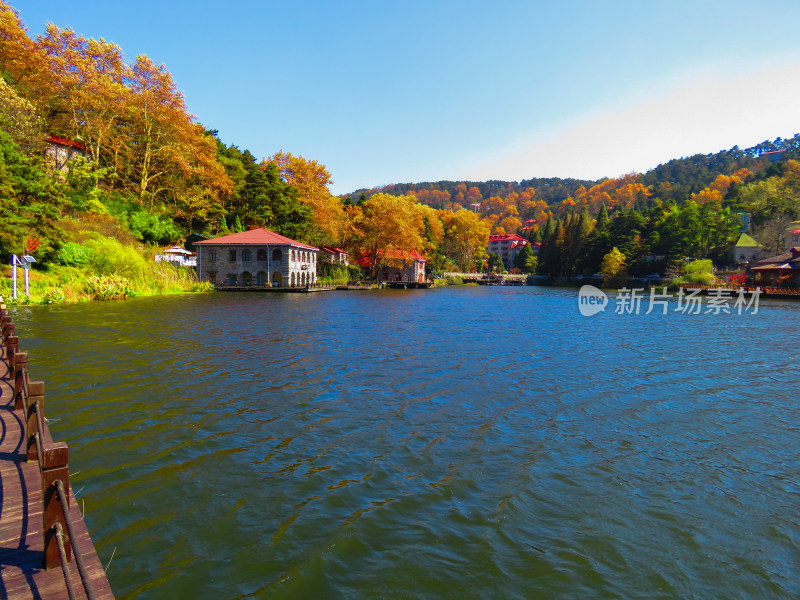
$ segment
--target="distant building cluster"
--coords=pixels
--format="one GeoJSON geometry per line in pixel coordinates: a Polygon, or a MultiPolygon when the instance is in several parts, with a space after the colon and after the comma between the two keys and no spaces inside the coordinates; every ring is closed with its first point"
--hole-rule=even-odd
{"type": "Polygon", "coordinates": [[[541,244],[536,242],[532,244],[529,241],[517,234],[498,234],[494,235],[490,235],[487,248],[487,252],[496,254],[500,256],[506,269],[513,268],[515,259],[524,246],[530,244],[534,255],[537,255],[541,244]]]}

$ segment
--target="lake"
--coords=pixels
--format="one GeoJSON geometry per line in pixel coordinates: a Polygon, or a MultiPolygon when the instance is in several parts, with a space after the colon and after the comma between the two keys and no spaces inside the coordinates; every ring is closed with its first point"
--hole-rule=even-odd
{"type": "Polygon", "coordinates": [[[117,598],[153,599],[212,598],[431,598],[795,598],[800,596],[800,409],[794,385],[800,380],[796,354],[800,302],[762,300],[757,314],[682,314],[670,303],[668,313],[614,314],[613,307],[591,317],[580,316],[576,290],[468,286],[455,288],[302,294],[222,293],[133,299],[129,301],[11,309],[23,350],[30,352],[31,377],[46,380],[47,412],[55,439],[69,442],[72,484],[117,598]]]}

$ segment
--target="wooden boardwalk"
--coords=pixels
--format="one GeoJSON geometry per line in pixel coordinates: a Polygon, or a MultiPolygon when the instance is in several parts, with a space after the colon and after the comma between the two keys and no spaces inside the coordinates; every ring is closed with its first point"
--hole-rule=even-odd
{"type": "MultiPolygon", "coordinates": [[[[12,600],[23,599],[43,600],[69,598],[64,573],[60,567],[42,569],[44,553],[42,476],[38,461],[26,461],[26,444],[24,440],[24,409],[14,409],[14,378],[9,371],[5,348],[0,345],[0,445],[0,598],[12,600]]],[[[73,492],[69,489],[67,496],[76,539],[71,540],[73,552],[81,552],[93,591],[93,597],[99,600],[113,599],[113,594],[84,522],[73,492]]],[[[74,557],[69,570],[76,598],[87,598],[74,557]]],[[[53,442],[46,424],[42,437],[47,444],[53,442]]]]}

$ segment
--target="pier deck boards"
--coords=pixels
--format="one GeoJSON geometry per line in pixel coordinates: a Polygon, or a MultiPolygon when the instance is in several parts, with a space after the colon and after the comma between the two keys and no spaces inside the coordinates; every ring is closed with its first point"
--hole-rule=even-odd
{"type": "MultiPolygon", "coordinates": [[[[43,600],[69,598],[61,567],[45,570],[41,567],[43,559],[43,525],[41,480],[37,462],[26,462],[22,434],[22,411],[14,411],[13,385],[9,380],[7,363],[3,352],[0,347],[0,449],[0,597],[12,600],[43,600]]],[[[70,488],[69,505],[77,539],[72,541],[74,551],[82,554],[97,600],[106,600],[115,598],[95,550],[74,495],[70,488]]],[[[74,558],[70,565],[70,575],[77,598],[86,598],[74,558]]]]}

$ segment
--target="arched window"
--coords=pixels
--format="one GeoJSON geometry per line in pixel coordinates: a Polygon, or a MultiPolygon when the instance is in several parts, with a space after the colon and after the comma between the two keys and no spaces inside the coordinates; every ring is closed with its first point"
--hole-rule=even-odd
{"type": "Polygon", "coordinates": [[[275,248],[272,253],[272,260],[276,262],[278,262],[282,261],[282,252],[279,248],[275,248]]]}
{"type": "Polygon", "coordinates": [[[257,252],[257,261],[262,262],[266,262],[267,260],[267,253],[265,249],[259,249],[257,252]]]}
{"type": "Polygon", "coordinates": [[[246,249],[242,251],[242,261],[245,262],[250,262],[252,259],[252,254],[251,250],[247,249],[246,249]]]}

